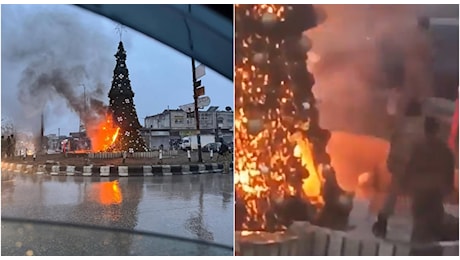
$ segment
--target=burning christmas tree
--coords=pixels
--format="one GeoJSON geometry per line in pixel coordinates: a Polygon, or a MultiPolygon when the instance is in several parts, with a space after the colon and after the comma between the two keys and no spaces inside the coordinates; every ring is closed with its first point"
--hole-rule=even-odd
{"type": "Polygon", "coordinates": [[[334,170],[329,156],[326,151],[326,146],[330,137],[330,132],[319,127],[319,115],[312,90],[314,83],[313,75],[308,72],[306,64],[307,52],[311,47],[302,35],[304,31],[317,25],[313,5],[267,5],[236,5],[235,12],[235,86],[236,106],[235,123],[236,133],[235,142],[236,148],[235,163],[236,221],[235,225],[237,230],[276,230],[283,229],[295,220],[309,220],[318,224],[330,225],[334,221],[342,224],[347,218],[351,207],[345,203],[341,196],[348,198],[336,183],[334,170]],[[333,220],[328,221],[327,216],[333,216],[333,220]]]}
{"type": "Polygon", "coordinates": [[[112,123],[119,128],[116,138],[110,149],[116,151],[124,151],[133,152],[146,151],[148,150],[144,140],[140,134],[140,130],[141,126],[139,122],[133,101],[134,93],[131,87],[128,70],[126,64],[126,52],[124,49],[123,44],[120,40],[117,53],[115,54],[116,62],[112,84],[108,97],[110,98],[109,111],[112,115],[112,123]]]}

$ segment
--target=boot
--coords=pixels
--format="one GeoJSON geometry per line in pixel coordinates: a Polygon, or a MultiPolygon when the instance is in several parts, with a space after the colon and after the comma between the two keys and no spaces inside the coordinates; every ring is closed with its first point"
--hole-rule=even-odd
{"type": "Polygon", "coordinates": [[[387,231],[387,217],[380,213],[378,216],[377,221],[373,224],[372,229],[373,234],[377,237],[384,238],[386,237],[387,231]]]}

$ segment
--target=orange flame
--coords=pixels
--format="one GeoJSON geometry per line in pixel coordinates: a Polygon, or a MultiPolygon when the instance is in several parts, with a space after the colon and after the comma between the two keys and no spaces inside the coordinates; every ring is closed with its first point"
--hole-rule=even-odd
{"type": "Polygon", "coordinates": [[[105,117],[98,123],[94,126],[88,127],[88,135],[91,141],[92,149],[93,152],[97,152],[104,151],[108,150],[115,142],[118,136],[120,128],[115,126],[112,121],[112,116],[108,112],[105,117]]]}
{"type": "MultiPolygon", "coordinates": [[[[313,145],[306,134],[310,123],[302,121],[291,114],[285,113],[283,108],[293,105],[287,100],[293,100],[292,86],[287,81],[282,81],[279,87],[277,102],[278,107],[268,113],[258,113],[257,109],[251,109],[253,104],[264,104],[267,98],[262,89],[267,86],[271,76],[258,69],[250,63],[252,57],[242,57],[243,65],[235,65],[235,92],[237,109],[235,113],[235,177],[234,181],[237,199],[244,201],[247,215],[243,228],[249,229],[249,223],[255,223],[258,228],[265,229],[267,223],[266,214],[270,209],[270,204],[281,202],[288,196],[299,195],[320,209],[324,204],[322,193],[322,189],[324,182],[322,171],[323,166],[316,163],[313,151],[313,145]],[[304,175],[298,174],[308,172],[304,175]]],[[[276,14],[278,20],[283,21],[284,7],[280,5],[256,5],[250,12],[246,11],[246,15],[255,15],[260,18],[266,13],[276,14]]],[[[244,49],[249,49],[247,42],[243,40],[242,45],[244,49]]],[[[264,42],[269,43],[271,39],[267,37],[264,42]]]]}
{"type": "Polygon", "coordinates": [[[123,197],[119,186],[119,182],[117,181],[111,181],[113,182],[108,182],[98,183],[98,184],[94,186],[94,190],[98,196],[97,199],[98,202],[103,205],[108,205],[119,204],[123,201],[123,197]]]}

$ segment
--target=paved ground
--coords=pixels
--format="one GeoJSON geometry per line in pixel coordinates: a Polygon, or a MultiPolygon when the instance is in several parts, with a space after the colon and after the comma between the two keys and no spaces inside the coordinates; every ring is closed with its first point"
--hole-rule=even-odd
{"type": "MultiPolygon", "coordinates": [[[[233,242],[233,176],[218,174],[177,176],[117,178],[99,178],[66,176],[30,175],[2,172],[1,209],[2,217],[14,217],[95,225],[109,227],[148,231],[201,240],[232,246],[233,242]]],[[[27,227],[18,227],[2,223],[2,254],[25,255],[29,249],[36,255],[60,255],[65,254],[100,255],[102,250],[109,255],[149,254],[215,254],[210,250],[197,245],[185,247],[179,246],[181,242],[149,239],[139,240],[118,234],[111,234],[107,243],[104,232],[88,231],[79,231],[75,234],[70,227],[53,231],[55,238],[45,234],[50,230],[42,227],[35,230],[41,234],[31,233],[32,238],[25,236],[26,240],[16,241],[19,232],[27,232],[27,227]],[[103,242],[107,244],[106,248],[99,244],[103,242]],[[53,243],[40,242],[47,239],[53,243]],[[78,236],[85,237],[81,242],[78,236]],[[68,236],[73,236],[71,240],[68,236]]]]}
{"type": "MultiPolygon", "coordinates": [[[[15,157],[17,158],[2,159],[2,161],[9,162],[13,162],[29,164],[45,164],[48,160],[58,162],[62,165],[87,165],[92,164],[96,166],[105,165],[149,165],[160,164],[159,159],[157,158],[127,158],[124,164],[122,158],[108,159],[90,159],[84,154],[70,154],[66,157],[62,154],[49,154],[47,155],[38,155],[35,162],[31,156],[29,156],[24,160],[21,158],[15,157]]],[[[198,154],[196,151],[191,153],[191,162],[189,162],[186,151],[178,151],[178,154],[173,156],[168,156],[166,152],[161,163],[165,165],[172,164],[196,164],[198,160],[198,154]]],[[[217,155],[215,152],[212,160],[209,153],[202,153],[202,158],[204,163],[214,163],[218,162],[217,155]]]]}

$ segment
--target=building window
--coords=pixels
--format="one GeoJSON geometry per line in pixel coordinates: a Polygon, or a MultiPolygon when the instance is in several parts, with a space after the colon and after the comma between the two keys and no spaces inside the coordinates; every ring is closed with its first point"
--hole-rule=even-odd
{"type": "Polygon", "coordinates": [[[182,116],[175,116],[174,118],[174,122],[177,124],[182,124],[184,121],[184,117],[182,116]]]}

